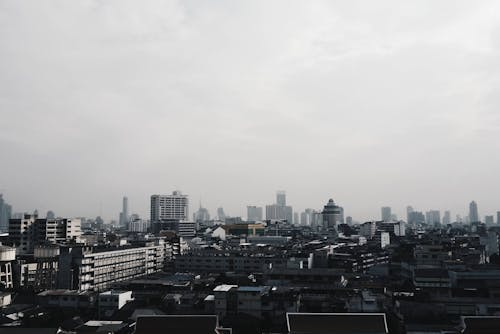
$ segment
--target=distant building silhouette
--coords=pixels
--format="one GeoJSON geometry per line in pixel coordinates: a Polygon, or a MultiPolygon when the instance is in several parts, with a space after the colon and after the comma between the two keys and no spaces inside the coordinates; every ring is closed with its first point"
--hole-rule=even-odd
{"type": "Polygon", "coordinates": [[[226,217],[227,217],[225,213],[223,208],[221,207],[220,206],[217,210],[217,219],[221,221],[225,221],[226,217]]]}
{"type": "Polygon", "coordinates": [[[411,221],[410,220],[410,215],[413,211],[414,213],[414,210],[412,206],[407,206],[406,210],[407,216],[407,222],[411,221]]]}
{"type": "Polygon", "coordinates": [[[9,228],[9,220],[11,219],[12,215],[12,207],[8,204],[7,204],[3,198],[3,194],[0,194],[0,232],[7,232],[9,228]]]}
{"type": "Polygon", "coordinates": [[[276,204],[268,205],[266,207],[266,220],[286,220],[290,223],[293,223],[293,208],[286,205],[286,195],[284,191],[278,191],[276,197],[276,204]]]}
{"type": "Polygon", "coordinates": [[[336,230],[338,224],[344,223],[344,215],[343,208],[335,204],[334,199],[329,199],[328,203],[324,207],[322,213],[321,212],[323,223],[323,228],[329,230],[336,230]]]}
{"type": "Polygon", "coordinates": [[[252,206],[247,206],[247,220],[250,221],[261,221],[263,218],[263,211],[262,207],[252,206]]]}
{"type": "Polygon", "coordinates": [[[443,218],[442,222],[444,226],[445,225],[451,224],[451,214],[449,210],[448,210],[444,212],[443,218]]]}
{"type": "Polygon", "coordinates": [[[475,201],[472,201],[469,205],[469,221],[470,223],[474,222],[478,222],[480,221],[479,216],[477,204],[475,201]]]}
{"type": "Polygon", "coordinates": [[[210,215],[208,209],[207,209],[203,207],[202,206],[200,201],[200,205],[198,211],[196,211],[193,215],[193,220],[196,222],[205,222],[210,220],[210,215]]]}
{"type": "Polygon", "coordinates": [[[438,210],[431,210],[426,213],[426,223],[432,225],[439,225],[441,224],[441,220],[440,211],[438,210]]]}
{"type": "Polygon", "coordinates": [[[392,220],[392,212],[391,207],[386,207],[388,206],[381,208],[381,219],[386,222],[388,222],[392,220]]]}
{"type": "Polygon", "coordinates": [[[127,225],[129,220],[128,211],[128,198],[125,196],[124,195],[122,202],[122,210],[119,217],[119,225],[121,226],[125,226],[127,225]]]}

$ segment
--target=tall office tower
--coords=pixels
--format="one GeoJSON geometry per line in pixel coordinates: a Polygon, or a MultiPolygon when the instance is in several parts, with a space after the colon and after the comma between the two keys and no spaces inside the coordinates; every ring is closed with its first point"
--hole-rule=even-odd
{"type": "Polygon", "coordinates": [[[485,217],[485,221],[484,221],[486,225],[493,225],[494,223],[494,216],[492,215],[488,215],[486,216],[485,217]]]}
{"type": "Polygon", "coordinates": [[[263,211],[262,207],[252,206],[247,206],[247,221],[261,221],[263,218],[263,211]]]}
{"type": "Polygon", "coordinates": [[[440,211],[438,210],[431,210],[427,212],[426,213],[426,223],[432,225],[439,225],[441,224],[441,220],[440,211]]]}
{"type": "Polygon", "coordinates": [[[299,213],[298,212],[294,212],[293,217],[294,217],[293,220],[293,224],[296,225],[300,225],[299,213]]]}
{"type": "Polygon", "coordinates": [[[497,211],[497,219],[496,223],[499,224],[500,224],[500,211],[497,211]]]}
{"type": "Polygon", "coordinates": [[[286,192],[284,191],[277,191],[276,196],[276,204],[279,206],[286,206],[286,192]]]}
{"type": "Polygon", "coordinates": [[[391,207],[382,207],[381,210],[381,219],[386,222],[392,221],[391,220],[392,216],[391,207]]]}
{"type": "Polygon", "coordinates": [[[122,211],[120,214],[119,221],[119,225],[122,226],[126,226],[129,220],[128,211],[128,199],[125,195],[125,197],[123,197],[122,206],[122,211]]]}
{"type": "Polygon", "coordinates": [[[322,213],[321,212],[323,223],[323,227],[328,230],[337,229],[338,224],[344,223],[344,215],[343,208],[335,204],[334,199],[329,199],[328,203],[324,207],[322,213]]]}
{"type": "Polygon", "coordinates": [[[9,229],[9,220],[11,219],[12,215],[12,207],[8,204],[7,204],[3,198],[3,194],[0,194],[0,232],[7,232],[9,229]]]}
{"type": "Polygon", "coordinates": [[[448,210],[444,212],[443,220],[442,221],[443,225],[446,225],[451,224],[451,214],[449,210],[448,210]]]}
{"type": "Polygon", "coordinates": [[[151,222],[166,221],[181,221],[188,220],[189,214],[188,206],[189,206],[188,196],[183,194],[179,191],[175,191],[170,195],[151,195],[151,222]]]}
{"type": "Polygon", "coordinates": [[[412,206],[407,206],[406,210],[407,216],[407,221],[408,223],[410,219],[410,215],[413,211],[414,213],[414,210],[412,206]]]}
{"type": "Polygon", "coordinates": [[[220,206],[217,210],[217,219],[221,221],[225,221],[226,217],[226,215],[223,208],[221,207],[220,206]]]}
{"type": "Polygon", "coordinates": [[[290,223],[293,223],[293,208],[286,205],[286,195],[284,191],[278,191],[276,196],[277,202],[276,204],[268,205],[266,207],[266,219],[271,220],[285,220],[290,223]]]}
{"type": "Polygon", "coordinates": [[[475,222],[479,222],[479,216],[477,204],[475,201],[472,201],[469,205],[469,221],[470,223],[475,222]]]}
{"type": "Polygon", "coordinates": [[[346,224],[351,225],[352,225],[353,221],[353,218],[351,216],[347,216],[346,219],[346,224]]]}

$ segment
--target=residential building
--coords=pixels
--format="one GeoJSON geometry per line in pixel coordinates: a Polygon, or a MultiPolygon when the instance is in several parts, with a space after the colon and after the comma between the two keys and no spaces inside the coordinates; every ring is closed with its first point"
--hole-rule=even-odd
{"type": "Polygon", "coordinates": [[[86,246],[70,247],[62,247],[59,262],[59,267],[58,284],[59,288],[82,291],[104,291],[110,289],[114,283],[128,280],[161,271],[164,267],[165,263],[170,258],[169,249],[169,244],[159,240],[155,242],[149,243],[142,247],[129,248],[125,247],[112,249],[95,249],[86,246]]]}
{"type": "Polygon", "coordinates": [[[13,271],[12,264],[16,256],[16,252],[15,248],[0,245],[0,289],[9,289],[14,287],[13,276],[13,271]]]}
{"type": "Polygon", "coordinates": [[[175,191],[170,195],[151,195],[151,222],[162,221],[175,221],[188,220],[189,214],[189,209],[188,211],[189,203],[188,196],[183,194],[179,191],[175,191]]]}

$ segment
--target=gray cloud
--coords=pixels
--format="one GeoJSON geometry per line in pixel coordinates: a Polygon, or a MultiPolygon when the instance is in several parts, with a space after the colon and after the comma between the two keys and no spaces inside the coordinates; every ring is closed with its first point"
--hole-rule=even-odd
{"type": "Polygon", "coordinates": [[[147,216],[149,194],[167,193],[178,187],[190,195],[195,206],[200,197],[211,210],[222,204],[231,215],[244,214],[245,205],[272,203],[276,189],[287,189],[290,203],[298,209],[321,206],[332,195],[357,220],[379,216],[379,206],[388,204],[401,214],[408,203],[420,209],[440,208],[463,214],[471,198],[479,202],[481,215],[500,210],[497,193],[500,166],[499,143],[500,5],[492,0],[475,3],[467,1],[370,2],[230,1],[86,1],[0,1],[0,186],[16,210],[51,209],[63,215],[98,215],[101,202],[105,217],[116,217],[123,193],[129,196],[132,209],[147,216]]]}

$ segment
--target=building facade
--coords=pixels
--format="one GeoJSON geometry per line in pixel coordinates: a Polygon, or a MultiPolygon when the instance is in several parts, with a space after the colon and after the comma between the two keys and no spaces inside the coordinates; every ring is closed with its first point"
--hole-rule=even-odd
{"type": "Polygon", "coordinates": [[[189,203],[188,196],[183,194],[179,191],[175,191],[170,195],[151,195],[151,221],[159,221],[178,220],[176,221],[184,220],[188,220],[189,214],[189,209],[188,211],[189,203]]]}

